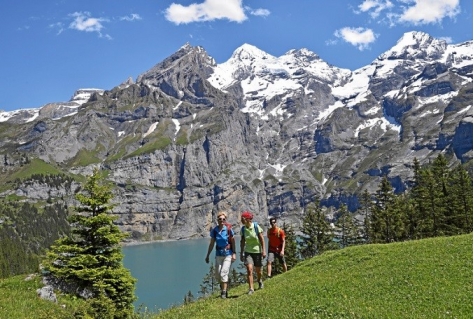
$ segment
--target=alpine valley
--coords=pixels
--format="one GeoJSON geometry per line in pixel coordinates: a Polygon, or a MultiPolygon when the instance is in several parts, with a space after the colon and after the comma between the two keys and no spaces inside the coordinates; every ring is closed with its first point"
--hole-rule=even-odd
{"type": "Polygon", "coordinates": [[[225,210],[230,214],[229,221],[238,228],[240,211],[254,211],[257,221],[264,223],[269,215],[276,215],[289,222],[298,223],[307,204],[317,199],[328,208],[328,216],[343,202],[354,212],[358,209],[360,194],[366,189],[373,194],[386,175],[397,193],[403,192],[409,187],[413,177],[412,165],[415,158],[423,165],[443,153],[451,166],[462,164],[472,171],[473,142],[472,115],[473,41],[450,45],[423,32],[408,32],[389,50],[383,53],[369,65],[353,71],[328,64],[316,54],[306,49],[291,50],[277,58],[247,43],[236,49],[227,62],[219,64],[201,48],[186,44],[175,53],[136,78],[125,81],[110,90],[80,88],[69,102],[51,103],[35,109],[0,112],[0,167],[1,171],[0,198],[13,198],[43,205],[60,201],[71,207],[76,203],[74,196],[85,177],[98,166],[114,186],[113,211],[122,230],[132,233],[133,240],[194,238],[206,236],[218,210],[225,210]],[[54,181],[35,177],[34,172],[49,172],[54,181]]]}

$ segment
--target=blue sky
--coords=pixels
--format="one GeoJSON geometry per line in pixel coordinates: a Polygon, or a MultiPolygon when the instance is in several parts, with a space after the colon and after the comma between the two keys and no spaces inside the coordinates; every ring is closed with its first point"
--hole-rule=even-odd
{"type": "Polygon", "coordinates": [[[0,40],[2,47],[0,54],[0,110],[7,111],[25,108],[37,108],[47,103],[68,101],[76,89],[83,88],[111,89],[130,77],[134,79],[176,51],[187,42],[194,46],[200,45],[219,63],[225,62],[236,48],[245,43],[249,43],[274,56],[280,56],[292,49],[308,48],[332,65],[353,70],[369,64],[379,55],[392,47],[407,31],[422,31],[451,43],[458,43],[473,39],[473,0],[358,0],[336,1],[300,0],[169,0],[24,0],[3,2],[0,23],[0,40]]]}

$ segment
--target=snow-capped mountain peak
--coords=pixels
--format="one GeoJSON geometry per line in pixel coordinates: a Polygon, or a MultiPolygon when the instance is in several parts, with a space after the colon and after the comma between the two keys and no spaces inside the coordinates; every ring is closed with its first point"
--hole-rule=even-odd
{"type": "Polygon", "coordinates": [[[190,43],[188,42],[187,42],[177,51],[182,50],[188,50],[192,49],[192,47],[190,43]]]}
{"type": "Polygon", "coordinates": [[[336,68],[321,60],[317,54],[305,48],[297,50],[291,50],[279,57],[275,57],[249,44],[244,44],[235,50],[231,58],[227,61],[214,67],[214,71],[207,80],[218,89],[226,91],[235,85],[239,86],[245,97],[245,106],[241,111],[249,113],[255,113],[264,119],[270,114],[282,115],[285,101],[295,96],[295,91],[299,94],[311,94],[318,85],[340,84],[351,74],[349,70],[336,68]],[[278,96],[281,101],[281,105],[274,108],[265,110],[266,101],[278,96]]]}
{"type": "Polygon", "coordinates": [[[90,98],[94,93],[103,94],[105,90],[94,88],[84,88],[76,90],[76,91],[68,102],[55,102],[46,104],[39,108],[23,109],[7,112],[0,112],[0,122],[3,122],[11,120],[19,122],[31,122],[39,117],[47,117],[56,120],[66,116],[70,116],[76,114],[79,107],[90,100],[90,98]]]}
{"type": "Polygon", "coordinates": [[[399,40],[395,46],[378,57],[378,60],[393,59],[403,59],[407,60],[424,59],[439,59],[447,46],[446,41],[434,38],[423,32],[418,32],[412,31],[404,34],[399,40]]]}
{"type": "Polygon", "coordinates": [[[83,88],[85,89],[80,89],[76,91],[72,97],[71,96],[70,102],[76,102],[79,106],[87,102],[94,93],[103,94],[104,90],[103,89],[91,88],[83,88]]]}
{"type": "Polygon", "coordinates": [[[303,49],[293,49],[284,54],[286,55],[293,56],[296,58],[307,61],[312,61],[320,58],[319,57],[319,56],[315,53],[305,48],[301,48],[303,49]]]}
{"type": "Polygon", "coordinates": [[[230,59],[231,60],[235,60],[242,61],[249,60],[251,61],[256,59],[260,60],[261,59],[269,59],[274,58],[273,56],[254,46],[246,43],[235,49],[230,59]]]}

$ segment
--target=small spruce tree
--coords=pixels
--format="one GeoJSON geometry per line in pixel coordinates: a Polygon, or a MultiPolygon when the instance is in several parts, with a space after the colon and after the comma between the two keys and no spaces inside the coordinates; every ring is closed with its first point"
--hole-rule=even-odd
{"type": "Polygon", "coordinates": [[[193,294],[192,293],[190,289],[187,294],[184,297],[183,303],[184,305],[189,304],[193,302],[194,302],[195,299],[193,294]]]}
{"type": "Polygon", "coordinates": [[[94,316],[104,317],[103,308],[107,309],[107,317],[114,318],[129,318],[133,316],[134,286],[136,280],[131,275],[129,271],[122,264],[123,256],[120,243],[127,235],[118,228],[113,222],[114,218],[108,214],[112,207],[109,203],[112,197],[111,187],[104,183],[98,169],[96,169],[86,182],[82,193],[77,194],[76,198],[81,205],[75,209],[78,213],[68,217],[72,227],[72,235],[58,239],[51,247],[44,261],[45,270],[49,271],[50,275],[56,280],[67,285],[62,287],[73,287],[70,292],[85,292],[91,299],[94,316]]]}
{"type": "Polygon", "coordinates": [[[204,277],[200,286],[199,295],[200,293],[202,299],[210,295],[216,290],[218,289],[219,285],[215,277],[215,268],[214,263],[210,263],[209,270],[207,274],[204,277]]]}

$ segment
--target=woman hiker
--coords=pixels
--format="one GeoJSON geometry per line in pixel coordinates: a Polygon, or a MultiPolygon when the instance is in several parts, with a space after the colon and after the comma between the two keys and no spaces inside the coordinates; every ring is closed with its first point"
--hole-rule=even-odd
{"type": "Polygon", "coordinates": [[[215,243],[216,243],[215,266],[215,277],[220,281],[221,294],[221,298],[225,299],[228,295],[228,280],[231,263],[236,260],[234,233],[230,224],[226,223],[227,214],[224,212],[218,212],[217,217],[218,225],[211,230],[210,235],[211,239],[208,247],[208,251],[205,259],[205,263],[209,263],[209,256],[213,249],[215,243]]]}
{"type": "Polygon", "coordinates": [[[253,218],[253,214],[247,211],[246,211],[241,214],[241,221],[244,225],[241,230],[241,240],[240,244],[241,254],[241,261],[245,264],[247,271],[247,279],[249,287],[248,295],[250,295],[254,293],[253,268],[255,268],[257,275],[257,280],[259,284],[259,289],[263,289],[262,268],[262,261],[266,256],[265,243],[263,235],[263,230],[256,222],[252,222],[253,218]]]}

